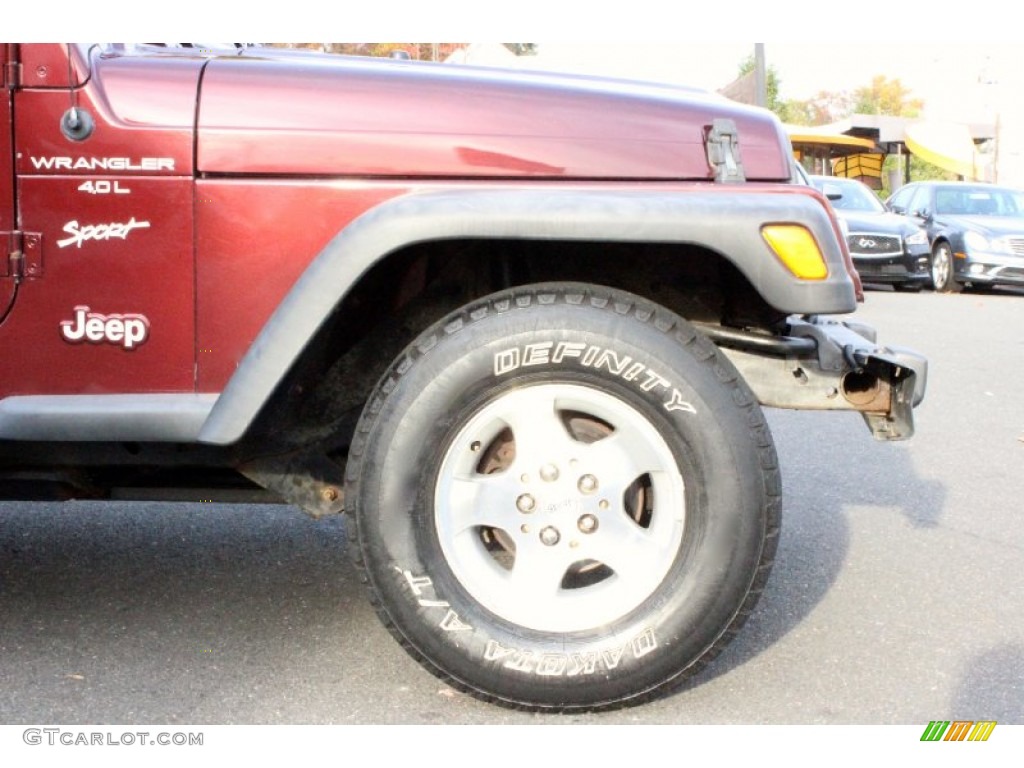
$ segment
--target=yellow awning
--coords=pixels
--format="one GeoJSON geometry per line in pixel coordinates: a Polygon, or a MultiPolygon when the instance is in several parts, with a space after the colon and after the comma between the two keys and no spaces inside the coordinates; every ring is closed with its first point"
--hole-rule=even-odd
{"type": "Polygon", "coordinates": [[[971,179],[979,178],[975,160],[975,148],[968,129],[966,125],[950,123],[921,122],[906,126],[905,131],[906,146],[912,153],[926,161],[946,170],[971,179]]]}
{"type": "Polygon", "coordinates": [[[831,146],[859,148],[873,150],[877,148],[875,142],[869,139],[834,133],[815,133],[811,127],[795,126],[786,126],[792,144],[811,144],[826,147],[831,146]]]}
{"type": "Polygon", "coordinates": [[[833,175],[851,178],[866,177],[881,178],[885,155],[878,153],[857,153],[833,160],[833,175]]]}

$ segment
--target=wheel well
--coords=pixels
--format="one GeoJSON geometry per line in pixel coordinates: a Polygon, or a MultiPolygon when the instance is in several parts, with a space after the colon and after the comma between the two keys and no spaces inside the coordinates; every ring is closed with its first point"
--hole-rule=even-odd
{"type": "Polygon", "coordinates": [[[575,281],[609,286],[635,293],[694,321],[740,327],[769,328],[785,316],[769,306],[741,272],[723,255],[698,245],[670,243],[599,242],[580,240],[453,239],[416,244],[392,253],[379,261],[351,288],[309,344],[264,408],[245,440],[259,454],[317,443],[332,451],[344,451],[363,404],[387,366],[427,326],[466,303],[498,290],[545,281],[575,281]]]}

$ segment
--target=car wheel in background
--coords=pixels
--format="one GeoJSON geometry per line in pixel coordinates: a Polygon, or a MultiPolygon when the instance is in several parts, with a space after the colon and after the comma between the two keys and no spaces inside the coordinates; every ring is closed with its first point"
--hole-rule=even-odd
{"type": "Polygon", "coordinates": [[[952,250],[947,242],[939,242],[934,247],[931,260],[931,272],[933,287],[937,292],[946,293],[960,292],[961,288],[960,284],[955,281],[952,250]]]}

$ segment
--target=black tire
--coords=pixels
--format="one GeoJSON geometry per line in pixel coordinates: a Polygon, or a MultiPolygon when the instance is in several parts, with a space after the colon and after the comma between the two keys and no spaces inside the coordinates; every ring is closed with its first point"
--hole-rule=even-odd
{"type": "Polygon", "coordinates": [[[781,513],[779,472],[772,438],[758,404],[729,361],[680,317],[627,293],[586,285],[554,284],[526,287],[480,300],[425,332],[397,361],[368,401],[348,458],[346,499],[355,520],[354,557],[384,624],[412,656],[456,688],[504,705],[547,710],[593,709],[640,703],[671,690],[720,651],[749,615],[767,580],[775,552],[781,513]]]}
{"type": "Polygon", "coordinates": [[[940,241],[934,246],[931,258],[931,274],[934,290],[941,293],[959,293],[963,287],[955,278],[955,270],[952,250],[948,242],[940,241]]]}

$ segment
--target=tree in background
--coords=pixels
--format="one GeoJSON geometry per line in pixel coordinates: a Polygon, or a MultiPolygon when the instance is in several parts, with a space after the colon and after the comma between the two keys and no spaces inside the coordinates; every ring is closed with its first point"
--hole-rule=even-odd
{"type": "MultiPolygon", "coordinates": [[[[774,68],[769,65],[767,73],[768,107],[785,121],[810,126],[825,125],[836,122],[856,113],[895,116],[911,118],[918,116],[925,105],[922,100],[910,98],[910,92],[898,78],[889,80],[885,75],[875,75],[870,85],[858,88],[851,92],[822,90],[808,100],[785,100],[780,97],[781,82],[774,68]]],[[[751,72],[754,66],[753,56],[740,64],[739,71],[741,76],[751,72]]]]}
{"type": "MultiPolygon", "coordinates": [[[[776,113],[785,122],[789,122],[786,116],[786,103],[779,98],[780,86],[780,80],[774,66],[767,66],[765,82],[766,84],[767,108],[776,113]]],[[[756,64],[754,55],[752,54],[739,65],[738,80],[748,76],[753,77],[756,64]]]]}
{"type": "MultiPolygon", "coordinates": [[[[903,86],[899,79],[889,79],[883,75],[876,75],[869,86],[865,86],[855,89],[852,100],[852,113],[883,115],[911,118],[919,117],[924,107],[924,100],[911,98],[909,89],[903,86]]],[[[904,159],[909,165],[910,178],[916,180],[952,180],[959,177],[912,154],[908,153],[904,159]]],[[[892,193],[889,187],[889,172],[897,169],[899,159],[891,155],[886,158],[883,168],[883,188],[880,193],[884,198],[892,193]]]]}
{"type": "MultiPolygon", "coordinates": [[[[808,100],[786,100],[781,98],[781,81],[774,67],[769,65],[766,74],[768,106],[784,122],[800,125],[819,126],[837,122],[854,114],[886,115],[909,118],[918,117],[925,106],[921,99],[911,98],[910,92],[898,78],[890,79],[883,75],[875,75],[869,85],[855,89],[852,93],[822,90],[808,100]]],[[[940,179],[956,179],[954,175],[909,153],[905,158],[909,165],[911,179],[917,180],[940,179]]],[[[885,161],[882,178],[883,188],[879,193],[882,198],[889,196],[888,172],[896,168],[899,159],[891,155],[885,161]]],[[[753,71],[755,58],[751,55],[739,65],[739,75],[743,76],[753,71]]]]}
{"type": "Polygon", "coordinates": [[[443,61],[457,49],[464,46],[464,43],[289,43],[272,45],[296,49],[313,50],[337,54],[382,57],[390,57],[396,52],[407,54],[410,59],[425,61],[443,61]]]}
{"type": "MultiPolygon", "coordinates": [[[[397,53],[404,58],[403,53],[413,60],[428,61],[445,61],[452,53],[468,44],[446,42],[448,43],[299,43],[269,44],[273,47],[312,50],[336,54],[381,57],[390,57],[397,53]]],[[[538,43],[502,43],[506,48],[517,56],[531,56],[537,54],[538,43]]]]}
{"type": "Polygon", "coordinates": [[[860,87],[854,91],[852,101],[852,113],[884,115],[912,118],[919,116],[924,106],[922,99],[910,99],[910,90],[903,86],[898,78],[890,80],[883,75],[876,75],[869,86],[860,87]]]}
{"type": "Polygon", "coordinates": [[[784,112],[777,112],[781,118],[788,122],[801,125],[814,126],[827,125],[849,116],[852,112],[850,96],[843,92],[834,92],[822,90],[813,97],[806,100],[788,100],[783,102],[784,112]]]}

